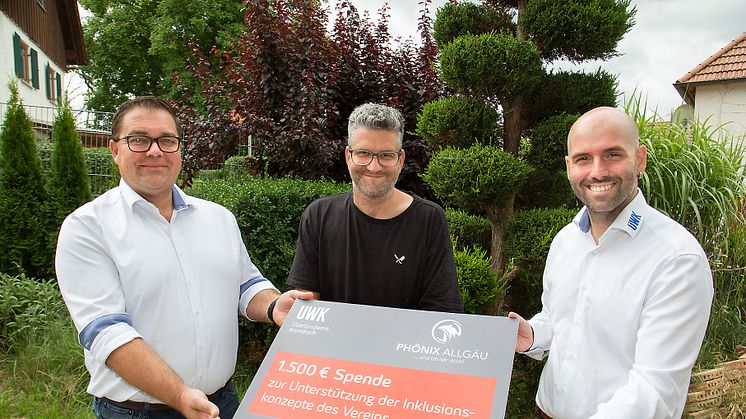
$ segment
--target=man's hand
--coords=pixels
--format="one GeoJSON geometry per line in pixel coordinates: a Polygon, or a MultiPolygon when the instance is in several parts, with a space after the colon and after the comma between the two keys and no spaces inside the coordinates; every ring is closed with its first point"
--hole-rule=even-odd
{"type": "Polygon", "coordinates": [[[308,291],[290,290],[280,295],[279,299],[278,299],[273,311],[273,318],[276,324],[280,326],[283,324],[295,300],[299,298],[306,300],[314,299],[316,297],[313,292],[308,291]]]}
{"type": "Polygon", "coordinates": [[[532,346],[534,341],[533,330],[530,324],[523,318],[515,312],[509,312],[508,317],[510,318],[519,319],[519,324],[516,344],[515,348],[515,352],[524,352],[528,350],[532,346]]]}
{"type": "Polygon", "coordinates": [[[190,388],[186,388],[179,396],[177,400],[178,404],[177,410],[183,414],[187,419],[196,419],[219,418],[219,408],[214,404],[210,402],[205,394],[197,389],[190,388]]]}

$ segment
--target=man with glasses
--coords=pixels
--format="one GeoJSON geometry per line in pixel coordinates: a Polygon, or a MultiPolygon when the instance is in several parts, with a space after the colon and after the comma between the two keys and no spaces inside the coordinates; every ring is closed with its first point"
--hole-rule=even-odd
{"type": "Polygon", "coordinates": [[[444,212],[441,207],[418,196],[398,190],[395,186],[405,158],[402,142],[404,130],[404,119],[398,110],[384,105],[368,103],[357,107],[348,118],[348,145],[345,150],[345,158],[352,181],[352,191],[316,200],[305,210],[300,223],[298,245],[287,283],[298,289],[312,291],[317,299],[332,301],[401,308],[456,312],[463,311],[450,238],[444,212]]]}
{"type": "Polygon", "coordinates": [[[282,324],[295,298],[311,298],[312,294],[290,291],[281,295],[251,262],[232,213],[217,204],[188,196],[174,184],[181,168],[181,130],[179,122],[168,104],[155,97],[140,97],[122,104],[113,117],[110,150],[122,176],[119,186],[79,208],[66,218],[61,228],[56,255],[56,269],[60,288],[84,348],[85,363],[91,377],[88,390],[94,397],[94,412],[97,418],[128,417],[179,418],[232,417],[239,404],[235,389],[230,380],[236,361],[238,342],[238,312],[254,321],[282,324]]]}

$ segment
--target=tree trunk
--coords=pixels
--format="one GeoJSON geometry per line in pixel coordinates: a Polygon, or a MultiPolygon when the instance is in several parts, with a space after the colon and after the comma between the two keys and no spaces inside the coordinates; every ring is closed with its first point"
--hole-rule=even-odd
{"type": "Polygon", "coordinates": [[[526,10],[527,4],[527,0],[517,0],[517,7],[518,11],[517,15],[517,19],[516,38],[518,39],[525,40],[525,34],[523,31],[522,24],[521,20],[526,10]]]}
{"type": "Polygon", "coordinates": [[[503,150],[516,156],[518,155],[519,146],[521,137],[522,125],[522,110],[524,99],[524,95],[520,94],[513,98],[502,102],[504,118],[504,127],[503,150]]]}
{"type": "MultiPolygon", "coordinates": [[[[498,279],[502,278],[507,268],[508,262],[502,248],[507,221],[512,217],[514,210],[514,205],[515,195],[510,195],[504,207],[488,211],[488,217],[490,220],[492,229],[491,248],[490,252],[491,260],[491,270],[496,274],[498,279]]],[[[497,295],[494,303],[490,310],[491,314],[500,314],[503,309],[505,297],[505,292],[497,295]]]]}

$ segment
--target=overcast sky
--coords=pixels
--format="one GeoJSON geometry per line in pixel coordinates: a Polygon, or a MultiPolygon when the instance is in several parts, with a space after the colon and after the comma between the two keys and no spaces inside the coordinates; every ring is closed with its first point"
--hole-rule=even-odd
{"type": "MultiPolygon", "coordinates": [[[[659,115],[667,119],[671,111],[682,103],[672,84],[746,30],[746,0],[713,0],[709,1],[693,0],[633,0],[632,4],[637,7],[636,23],[619,44],[617,50],[621,55],[604,62],[585,63],[579,67],[594,72],[599,66],[618,77],[620,92],[624,95],[618,100],[625,101],[636,89],[647,97],[649,109],[657,109],[659,115]]],[[[420,9],[419,0],[388,0],[390,8],[390,27],[392,35],[416,37],[416,27],[420,9]]],[[[351,0],[360,11],[368,9],[374,18],[385,0],[351,0]]],[[[430,7],[433,18],[437,9],[448,2],[446,0],[434,0],[430,7]]],[[[336,0],[329,0],[334,5],[336,0]]]]}

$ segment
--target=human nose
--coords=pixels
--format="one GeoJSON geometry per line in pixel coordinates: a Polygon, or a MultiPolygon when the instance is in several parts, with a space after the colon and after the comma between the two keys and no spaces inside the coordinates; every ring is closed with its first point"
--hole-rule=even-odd
{"type": "Polygon", "coordinates": [[[379,159],[379,157],[376,153],[372,158],[370,163],[367,165],[367,169],[371,171],[379,171],[383,170],[383,166],[381,166],[379,159]]]}
{"type": "Polygon", "coordinates": [[[150,145],[147,151],[146,150],[146,155],[151,156],[158,156],[163,155],[163,153],[160,148],[160,145],[156,139],[152,139],[150,145]]]}
{"type": "Polygon", "coordinates": [[[601,159],[594,159],[591,166],[591,170],[590,175],[592,178],[599,179],[606,177],[608,174],[608,169],[606,163],[601,159]]]}

